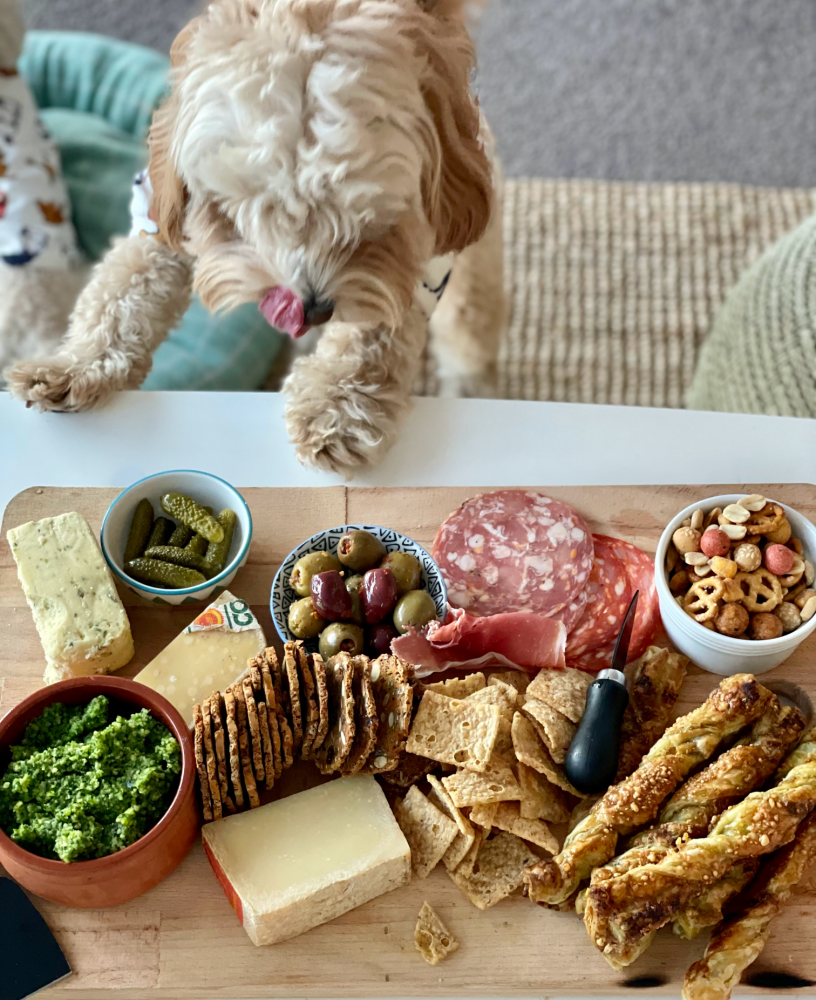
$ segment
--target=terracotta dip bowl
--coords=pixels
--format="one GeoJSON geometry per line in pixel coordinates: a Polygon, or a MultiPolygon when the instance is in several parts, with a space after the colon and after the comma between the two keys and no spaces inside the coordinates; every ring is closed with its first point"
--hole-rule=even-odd
{"type": "Polygon", "coordinates": [[[22,701],[0,721],[0,776],[4,773],[9,761],[9,747],[19,741],[27,725],[50,705],[59,702],[69,705],[86,704],[99,695],[107,695],[115,713],[126,716],[145,707],[174,734],[181,748],[182,769],[176,793],[166,813],[152,829],[129,847],[101,859],[68,863],[41,857],[22,848],[0,830],[0,863],[19,884],[36,895],[67,906],[82,908],[102,908],[124,903],[148,891],[172,873],[185,857],[197,837],[200,821],[194,790],[196,770],[192,736],[178,711],[163,697],[144,685],[119,677],[94,676],[67,680],[43,688],[22,701]]]}

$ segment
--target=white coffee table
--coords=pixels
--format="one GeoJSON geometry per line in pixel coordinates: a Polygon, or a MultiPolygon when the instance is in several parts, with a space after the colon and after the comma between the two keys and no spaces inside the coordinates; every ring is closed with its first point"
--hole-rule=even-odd
{"type": "MultiPolygon", "coordinates": [[[[669,410],[514,401],[417,399],[399,442],[377,468],[358,474],[354,484],[387,486],[452,485],[541,485],[796,482],[816,482],[816,421],[774,417],[715,414],[669,410]]],[[[297,463],[284,431],[282,397],[276,394],[234,393],[123,393],[104,409],[84,414],[40,414],[0,393],[0,510],[20,490],[30,486],[123,486],[157,470],[177,468],[204,468],[239,486],[330,485],[344,481],[340,477],[306,470],[297,463]]]]}

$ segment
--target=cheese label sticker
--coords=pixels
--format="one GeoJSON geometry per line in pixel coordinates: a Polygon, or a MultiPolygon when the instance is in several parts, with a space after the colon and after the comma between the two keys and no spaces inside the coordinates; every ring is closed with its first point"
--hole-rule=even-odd
{"type": "Polygon", "coordinates": [[[240,600],[236,600],[219,606],[211,606],[206,609],[185,629],[185,633],[216,630],[227,632],[240,632],[259,628],[259,623],[246,603],[240,600]]]}

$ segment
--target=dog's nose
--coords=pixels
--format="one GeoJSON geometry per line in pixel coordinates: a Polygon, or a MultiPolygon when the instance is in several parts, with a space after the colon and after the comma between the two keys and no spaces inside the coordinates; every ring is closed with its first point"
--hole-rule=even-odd
{"type": "Polygon", "coordinates": [[[333,301],[325,299],[319,299],[314,296],[310,296],[305,303],[305,323],[310,326],[319,326],[327,322],[332,318],[335,305],[333,301]]]}

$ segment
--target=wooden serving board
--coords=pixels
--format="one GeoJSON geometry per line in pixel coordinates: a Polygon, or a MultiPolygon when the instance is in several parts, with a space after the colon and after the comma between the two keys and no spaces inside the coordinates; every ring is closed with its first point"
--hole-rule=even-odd
{"type": "MultiPolygon", "coordinates": [[[[484,913],[468,904],[442,869],[291,941],[258,950],[240,926],[198,844],[172,876],[148,894],[121,907],[103,911],[76,911],[36,899],[75,973],[48,992],[51,998],[143,997],[178,998],[583,994],[679,994],[685,968],[702,954],[705,941],[683,942],[665,930],[632,969],[615,974],[589,942],[582,924],[575,916],[537,908],[519,894],[484,913]],[[436,968],[428,966],[414,949],[413,930],[423,900],[435,906],[461,942],[460,950],[436,968]]],[[[388,525],[429,546],[443,517],[479,488],[378,489],[337,487],[324,489],[247,489],[242,491],[253,513],[254,536],[248,562],[229,589],[252,605],[269,638],[279,645],[267,606],[273,575],[289,550],[316,531],[339,524],[364,522],[388,525]]],[[[97,530],[116,489],[32,488],[13,498],[5,513],[0,541],[0,715],[40,685],[45,661],[4,534],[8,528],[27,521],[75,509],[97,530]]],[[[579,508],[595,531],[619,536],[653,552],[665,522],[696,499],[725,492],[761,493],[792,505],[811,520],[816,519],[816,489],[810,485],[732,485],[550,488],[545,491],[579,508]]],[[[770,942],[739,992],[811,990],[816,983],[816,876],[812,873],[774,924],[770,942]]],[[[122,673],[131,677],[190,622],[194,609],[150,606],[123,588],[136,644],[136,657],[122,673]]],[[[812,638],[770,676],[799,682],[816,696],[816,639],[812,638]]],[[[678,714],[702,702],[718,679],[695,668],[686,680],[678,714]]]]}

